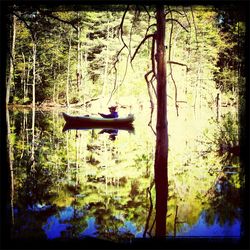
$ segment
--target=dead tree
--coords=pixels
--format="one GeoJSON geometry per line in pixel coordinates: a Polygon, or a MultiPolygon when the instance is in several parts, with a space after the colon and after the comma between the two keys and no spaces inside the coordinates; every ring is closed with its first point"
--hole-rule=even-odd
{"type": "MultiPolygon", "coordinates": [[[[166,64],[169,63],[170,65],[175,64],[182,66],[186,66],[186,64],[172,61],[169,53],[168,61],[166,61],[165,54],[166,54],[165,35],[166,22],[170,22],[179,24],[184,30],[188,30],[177,20],[172,17],[172,13],[175,10],[170,10],[165,13],[163,4],[156,7],[156,15],[155,17],[156,23],[149,25],[144,37],[131,56],[131,64],[142,46],[144,45],[146,41],[151,41],[151,51],[150,55],[151,61],[151,69],[145,74],[151,106],[151,116],[149,124],[156,135],[156,147],[155,154],[154,171],[156,194],[156,217],[154,222],[156,227],[155,234],[156,237],[162,237],[166,236],[167,201],[168,197],[168,133],[167,110],[167,85],[166,64]],[[152,126],[152,116],[154,109],[153,92],[157,101],[157,114],[156,131],[152,126]],[[166,15],[170,13],[171,17],[166,19],[166,15]],[[149,32],[149,31],[154,28],[154,32],[149,32]],[[154,86],[154,82],[156,82],[156,86],[154,86]]],[[[119,60],[119,56],[125,48],[130,49],[124,41],[122,37],[123,46],[117,54],[117,59],[113,66],[116,70],[116,64],[119,60]]],[[[123,23],[127,12],[130,9],[127,7],[122,18],[120,26],[120,35],[123,36],[123,23]]],[[[146,11],[150,19],[152,17],[145,7],[146,11]]],[[[177,11],[175,11],[179,14],[185,15],[177,11]]],[[[174,101],[177,103],[177,96],[174,101]]],[[[176,96],[177,94],[177,86],[176,88],[176,96]]],[[[172,69],[170,73],[172,75],[172,69]]],[[[116,87],[116,82],[114,88],[116,87]]]]}

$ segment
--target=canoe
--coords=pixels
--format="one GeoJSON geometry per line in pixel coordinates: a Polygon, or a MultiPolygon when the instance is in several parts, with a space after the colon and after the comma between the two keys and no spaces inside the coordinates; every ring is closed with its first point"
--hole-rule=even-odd
{"type": "Polygon", "coordinates": [[[120,124],[116,125],[118,124],[112,125],[113,124],[108,124],[104,126],[105,125],[93,124],[86,125],[76,124],[71,124],[67,122],[64,126],[63,128],[63,132],[67,131],[68,130],[82,130],[99,129],[113,129],[124,130],[130,133],[134,133],[134,128],[132,124],[127,124],[124,125],[120,124]]]}
{"type": "Polygon", "coordinates": [[[75,127],[86,127],[105,128],[114,128],[131,126],[134,120],[134,116],[132,115],[128,115],[127,117],[119,118],[107,118],[88,116],[72,116],[67,114],[63,112],[62,114],[64,119],[68,125],[68,126],[75,127]]]}

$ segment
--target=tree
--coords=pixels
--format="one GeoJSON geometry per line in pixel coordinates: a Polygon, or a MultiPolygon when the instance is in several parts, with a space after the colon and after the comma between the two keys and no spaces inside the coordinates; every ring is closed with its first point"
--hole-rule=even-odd
{"type": "Polygon", "coordinates": [[[16,32],[16,18],[14,15],[10,15],[9,20],[10,18],[10,24],[11,22],[10,28],[9,47],[9,52],[10,54],[8,58],[10,59],[9,66],[9,75],[6,88],[6,101],[7,105],[9,103],[10,91],[13,79],[13,71],[15,56],[15,50],[16,32]]]}
{"type": "MultiPolygon", "coordinates": [[[[136,49],[131,59],[132,62],[140,48],[145,42],[148,39],[152,39],[151,59],[152,69],[144,75],[149,87],[148,75],[152,73],[157,82],[156,92],[157,96],[157,113],[156,136],[156,141],[155,160],[154,167],[156,194],[156,237],[162,237],[166,236],[166,222],[167,208],[168,186],[168,135],[167,112],[167,88],[166,69],[165,46],[165,24],[166,26],[165,14],[163,4],[156,7],[156,28],[156,32],[152,34],[146,34],[141,42],[136,49]],[[155,51],[155,43],[156,45],[156,54],[155,51]]],[[[122,40],[123,38],[123,23],[128,7],[123,16],[120,28],[122,40]]],[[[128,46],[123,39],[124,45],[122,49],[128,46]]]]}
{"type": "Polygon", "coordinates": [[[157,11],[156,18],[157,24],[156,39],[157,51],[156,55],[157,69],[157,114],[156,137],[156,147],[154,168],[155,170],[156,200],[156,236],[166,236],[166,220],[167,208],[168,186],[168,144],[168,135],[167,112],[167,92],[166,88],[167,84],[166,79],[166,72],[165,49],[165,19],[164,6],[157,6],[157,11]]]}

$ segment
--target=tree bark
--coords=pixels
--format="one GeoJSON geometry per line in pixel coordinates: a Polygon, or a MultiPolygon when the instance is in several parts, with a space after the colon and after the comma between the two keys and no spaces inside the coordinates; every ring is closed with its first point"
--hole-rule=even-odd
{"type": "MultiPolygon", "coordinates": [[[[77,74],[76,72],[77,78],[77,83],[78,95],[80,98],[80,91],[82,75],[81,72],[81,44],[80,40],[81,34],[81,30],[79,22],[78,21],[77,28],[77,74]]],[[[78,11],[77,16],[79,19],[79,13],[78,11]]]]}
{"type": "Polygon", "coordinates": [[[13,15],[11,18],[11,26],[9,36],[10,45],[9,46],[10,55],[8,57],[9,69],[9,73],[6,88],[6,104],[8,104],[9,103],[10,91],[12,80],[13,82],[14,61],[15,55],[14,57],[15,49],[16,31],[16,17],[13,15]]]}
{"type": "Polygon", "coordinates": [[[21,82],[23,85],[23,103],[25,103],[25,99],[26,95],[25,97],[26,89],[26,62],[24,53],[22,51],[23,65],[23,72],[21,78],[21,82]]]}
{"type": "Polygon", "coordinates": [[[69,107],[69,89],[70,73],[70,67],[71,53],[70,55],[71,51],[71,33],[69,36],[69,41],[68,39],[69,43],[68,56],[67,74],[67,78],[66,89],[66,97],[67,107],[69,107]]]}
{"type": "Polygon", "coordinates": [[[33,109],[35,107],[36,97],[35,91],[36,89],[36,42],[37,41],[33,40],[33,75],[32,90],[32,105],[33,109]]]}
{"type": "MultiPolygon", "coordinates": [[[[108,70],[109,54],[109,44],[107,44],[106,49],[105,65],[104,69],[103,84],[102,91],[101,95],[103,99],[104,98],[106,93],[108,78],[108,70]]],[[[109,23],[108,21],[107,30],[107,40],[108,40],[110,35],[109,32],[109,23]]]]}
{"type": "Polygon", "coordinates": [[[167,172],[168,164],[168,135],[167,112],[167,91],[166,72],[165,49],[165,22],[164,7],[164,5],[157,6],[157,12],[156,16],[157,22],[157,34],[156,38],[157,52],[156,56],[157,66],[157,107],[156,144],[155,161],[154,166],[155,174],[156,196],[156,237],[162,237],[166,236],[166,220],[167,208],[168,186],[168,170],[167,172]]]}
{"type": "Polygon", "coordinates": [[[14,159],[13,152],[13,145],[11,145],[11,141],[10,137],[11,135],[10,124],[9,111],[7,107],[6,109],[6,114],[7,132],[7,148],[8,156],[7,154],[9,164],[10,182],[10,208],[11,224],[14,225],[14,181],[13,164],[13,157],[14,159]]]}

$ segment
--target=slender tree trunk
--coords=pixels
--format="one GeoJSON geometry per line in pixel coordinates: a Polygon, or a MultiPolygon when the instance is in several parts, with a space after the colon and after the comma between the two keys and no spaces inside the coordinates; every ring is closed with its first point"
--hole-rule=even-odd
{"type": "Polygon", "coordinates": [[[156,40],[157,48],[156,61],[157,59],[157,110],[156,143],[155,162],[154,166],[155,174],[156,196],[156,237],[162,237],[166,236],[166,220],[167,208],[168,186],[168,135],[167,112],[167,94],[166,73],[165,50],[165,22],[164,7],[165,6],[161,5],[157,7],[157,12],[156,16],[157,20],[157,36],[156,40]]]}
{"type": "Polygon", "coordinates": [[[9,102],[10,93],[11,85],[11,84],[13,80],[14,65],[15,51],[16,30],[16,18],[14,15],[10,18],[12,19],[11,22],[12,27],[10,28],[10,32],[9,36],[10,40],[10,48],[9,46],[10,56],[8,57],[9,61],[9,73],[6,88],[6,104],[10,103],[9,102]]]}
{"type": "Polygon", "coordinates": [[[79,154],[80,156],[79,151],[79,138],[80,134],[79,136],[78,131],[76,131],[76,136],[75,140],[76,146],[76,165],[75,180],[75,187],[78,183],[78,178],[79,162],[79,154]]]}
{"type": "Polygon", "coordinates": [[[23,67],[23,72],[21,80],[23,84],[23,104],[25,101],[26,94],[25,96],[26,90],[26,62],[24,53],[22,51],[23,62],[24,66],[23,67]]]}
{"type": "Polygon", "coordinates": [[[174,237],[176,237],[177,228],[178,220],[178,205],[176,205],[176,208],[174,222],[174,237]]]}
{"type": "Polygon", "coordinates": [[[220,95],[221,94],[217,93],[216,100],[216,121],[219,122],[221,114],[220,115],[221,105],[221,100],[220,95]]]}
{"type": "MultiPolygon", "coordinates": [[[[106,93],[108,76],[108,70],[109,54],[109,45],[107,43],[106,49],[106,53],[105,62],[104,73],[103,82],[102,95],[101,93],[102,98],[104,98],[106,93]]],[[[109,23],[108,21],[107,32],[107,39],[109,39],[109,23]]]]}
{"type": "Polygon", "coordinates": [[[54,104],[56,101],[56,81],[54,80],[56,80],[54,76],[53,78],[53,83],[54,81],[53,88],[53,97],[52,97],[54,104]]]}
{"type": "Polygon", "coordinates": [[[69,38],[68,42],[69,41],[68,57],[67,75],[66,91],[66,97],[67,107],[69,107],[69,89],[70,73],[70,67],[71,51],[71,34],[70,34],[69,38]]]}
{"type": "Polygon", "coordinates": [[[32,90],[32,105],[33,109],[35,107],[36,97],[35,91],[36,89],[36,41],[33,40],[33,75],[32,90]]]}
{"type": "Polygon", "coordinates": [[[30,55],[28,59],[27,72],[26,85],[26,89],[25,96],[29,95],[28,94],[28,87],[29,83],[30,75],[31,68],[30,67],[31,58],[30,55]]]}
{"type": "MultiPolygon", "coordinates": [[[[80,24],[78,22],[77,31],[77,74],[76,72],[77,76],[77,82],[78,96],[80,96],[80,92],[81,80],[82,77],[81,72],[81,44],[80,40],[81,32],[80,24]]],[[[79,19],[79,11],[77,14],[77,15],[79,19]]]]}
{"type": "Polygon", "coordinates": [[[83,79],[84,71],[83,69],[84,65],[84,61],[82,48],[82,44],[81,42],[81,46],[80,59],[80,70],[81,80],[80,85],[79,100],[83,99],[82,100],[83,104],[85,100],[83,88],[83,79]]]}
{"type": "Polygon", "coordinates": [[[13,146],[11,145],[10,136],[11,133],[10,126],[9,111],[7,107],[6,110],[6,114],[7,132],[7,147],[9,167],[10,175],[10,206],[11,222],[13,226],[14,224],[14,182],[13,165],[13,146]]]}
{"type": "Polygon", "coordinates": [[[32,161],[31,169],[33,170],[35,166],[35,106],[33,106],[32,109],[32,130],[31,128],[32,132],[32,137],[31,152],[31,163],[32,161]]]}
{"type": "Polygon", "coordinates": [[[66,142],[67,156],[67,171],[68,173],[70,169],[70,165],[69,152],[69,133],[66,133],[66,142]]]}

